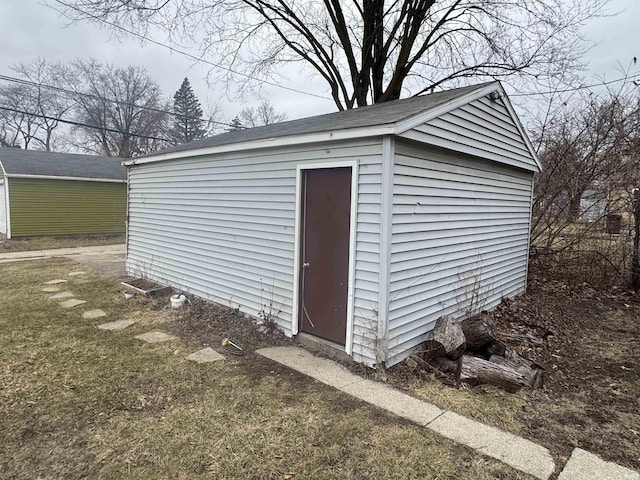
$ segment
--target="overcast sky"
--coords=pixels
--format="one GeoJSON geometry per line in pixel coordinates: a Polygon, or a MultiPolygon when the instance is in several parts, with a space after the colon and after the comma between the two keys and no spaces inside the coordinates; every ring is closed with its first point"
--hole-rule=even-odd
{"type": "MultiPolygon", "coordinates": [[[[69,25],[67,20],[55,11],[45,6],[38,0],[0,0],[0,74],[11,75],[10,65],[42,57],[51,60],[67,61],[77,58],[90,58],[122,66],[131,65],[143,65],[157,81],[167,97],[171,97],[185,76],[189,77],[196,93],[203,105],[209,102],[217,103],[223,108],[222,120],[232,119],[243,106],[237,101],[231,101],[225,97],[224,90],[208,86],[206,79],[210,66],[194,64],[193,61],[155,45],[141,45],[135,40],[120,40],[112,38],[108,31],[102,30],[89,22],[69,25]]],[[[588,65],[586,81],[597,82],[603,77],[608,80],[620,77],[619,63],[627,67],[634,56],[640,57],[640,0],[612,0],[609,9],[610,13],[621,12],[617,15],[593,20],[583,28],[584,34],[587,39],[598,44],[589,53],[585,60],[588,65]]],[[[284,111],[290,119],[334,111],[335,107],[332,101],[295,93],[274,87],[266,87],[264,94],[279,111],[284,111]]],[[[294,73],[281,84],[294,88],[313,92],[322,95],[327,95],[322,82],[301,78],[294,73]]],[[[260,101],[251,96],[244,100],[245,105],[252,106],[260,101]]],[[[640,73],[640,68],[636,67],[631,73],[640,73]]]]}

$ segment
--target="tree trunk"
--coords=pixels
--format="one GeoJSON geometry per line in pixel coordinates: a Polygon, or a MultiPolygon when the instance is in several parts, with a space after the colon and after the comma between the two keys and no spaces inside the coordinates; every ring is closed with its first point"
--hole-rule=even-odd
{"type": "Polygon", "coordinates": [[[463,332],[466,339],[467,349],[475,352],[483,349],[488,344],[497,340],[497,332],[496,327],[492,319],[489,315],[482,313],[483,314],[476,315],[464,320],[460,323],[463,332]]]}
{"type": "Polygon", "coordinates": [[[468,383],[473,385],[480,384],[489,384],[500,387],[509,392],[513,393],[524,387],[527,388],[533,388],[536,383],[536,372],[530,368],[519,368],[509,365],[502,365],[496,362],[492,362],[470,355],[463,355],[458,361],[458,369],[456,377],[458,381],[468,383]]]}
{"type": "Polygon", "coordinates": [[[463,354],[466,348],[465,336],[459,323],[455,322],[451,316],[441,316],[436,322],[434,329],[428,335],[426,343],[426,355],[432,357],[441,357],[445,356],[455,360],[463,354]]]}

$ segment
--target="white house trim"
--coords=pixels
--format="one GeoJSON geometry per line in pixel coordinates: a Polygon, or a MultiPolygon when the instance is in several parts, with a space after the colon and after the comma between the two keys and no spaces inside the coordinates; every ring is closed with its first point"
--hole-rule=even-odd
{"type": "Polygon", "coordinates": [[[383,136],[382,143],[383,150],[382,159],[381,211],[380,222],[380,246],[379,291],[378,322],[376,349],[382,349],[382,352],[376,351],[376,356],[382,354],[384,358],[377,358],[378,361],[387,361],[387,345],[380,342],[387,339],[389,308],[390,267],[392,224],[395,142],[395,136],[383,136]]]}
{"type": "Polygon", "coordinates": [[[146,157],[123,160],[122,165],[130,166],[161,161],[178,159],[182,158],[241,151],[315,143],[356,139],[367,137],[379,136],[394,133],[394,128],[392,124],[386,126],[375,126],[320,132],[298,135],[291,135],[266,139],[233,143],[210,147],[160,154],[146,157]]]}
{"type": "Polygon", "coordinates": [[[11,240],[11,213],[10,209],[9,180],[5,173],[5,190],[4,188],[5,196],[4,200],[6,212],[5,214],[6,220],[6,238],[11,240]]]}
{"type": "Polygon", "coordinates": [[[80,177],[60,176],[42,175],[24,174],[9,174],[5,177],[12,178],[37,179],[58,180],[84,181],[97,182],[122,183],[126,183],[126,180],[111,179],[99,178],[88,178],[80,177]]]}
{"type": "Polygon", "coordinates": [[[302,197],[302,176],[303,170],[350,167],[352,177],[350,215],[350,227],[348,273],[347,321],[346,326],[345,351],[348,355],[352,355],[353,345],[354,303],[355,283],[355,264],[357,217],[358,193],[358,163],[356,160],[342,161],[297,165],[296,172],[294,247],[294,257],[293,288],[291,330],[293,337],[299,333],[300,259],[302,224],[302,213],[301,209],[302,197]]]}
{"type": "Polygon", "coordinates": [[[542,171],[542,164],[528,136],[525,132],[524,128],[521,123],[506,93],[501,85],[499,85],[502,96],[505,106],[509,112],[512,119],[524,141],[535,162],[538,167],[539,171],[542,171]]]}

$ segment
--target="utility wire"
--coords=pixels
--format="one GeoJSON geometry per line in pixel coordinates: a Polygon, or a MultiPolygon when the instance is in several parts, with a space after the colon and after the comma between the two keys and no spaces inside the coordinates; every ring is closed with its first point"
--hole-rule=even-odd
{"type": "MultiPolygon", "coordinates": [[[[316,94],[286,86],[263,79],[259,79],[248,74],[243,73],[213,62],[209,61],[185,51],[158,41],[140,33],[133,31],[115,23],[85,11],[73,5],[64,5],[67,7],[95,20],[103,23],[126,33],[144,40],[148,42],[167,49],[173,52],[187,57],[198,62],[201,62],[212,66],[246,78],[252,80],[258,81],[265,84],[293,92],[326,100],[332,100],[328,97],[323,95],[316,94]]],[[[56,9],[60,13],[64,15],[64,13],[56,9]]]]}
{"type": "Polygon", "coordinates": [[[640,77],[640,74],[624,77],[608,81],[575,87],[563,89],[554,90],[543,92],[519,93],[515,93],[508,96],[512,97],[535,96],[552,94],[559,93],[566,93],[598,87],[618,83],[623,81],[635,79],[640,77]]]}
{"type": "Polygon", "coordinates": [[[171,140],[166,138],[127,132],[107,127],[103,127],[65,119],[59,117],[55,117],[8,107],[0,106],[0,110],[3,110],[25,115],[32,116],[67,124],[89,128],[92,128],[98,130],[125,135],[142,138],[162,141],[171,142],[171,140]]]}
{"type": "Polygon", "coordinates": [[[94,94],[78,92],[60,87],[36,82],[0,74],[0,80],[10,82],[22,84],[24,85],[43,88],[61,92],[75,96],[80,96],[90,98],[101,101],[125,106],[129,106],[140,109],[174,116],[185,119],[200,120],[207,123],[231,127],[235,126],[228,123],[211,120],[205,118],[185,115],[169,111],[122,101],[99,96],[94,94]]]}

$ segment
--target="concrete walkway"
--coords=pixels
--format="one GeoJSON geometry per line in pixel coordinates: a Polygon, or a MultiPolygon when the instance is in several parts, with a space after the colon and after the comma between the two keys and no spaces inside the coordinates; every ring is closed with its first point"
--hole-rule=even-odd
{"type": "Polygon", "coordinates": [[[126,248],[124,244],[117,245],[80,247],[54,249],[31,251],[3,253],[0,254],[0,263],[35,260],[57,257],[64,257],[92,267],[102,272],[115,277],[120,277],[125,275],[125,258],[126,248]]]}
{"type": "MultiPolygon", "coordinates": [[[[384,384],[363,379],[333,361],[315,356],[305,350],[295,347],[273,347],[257,350],[256,353],[302,373],[352,396],[430,429],[445,437],[470,447],[482,454],[497,459],[518,470],[542,480],[548,480],[554,472],[555,464],[550,452],[542,446],[528,440],[448,411],[444,411],[431,404],[401,392],[384,384]]],[[[594,455],[576,449],[565,469],[558,478],[565,480],[640,480],[640,475],[636,472],[602,460],[594,455]]]]}
{"type": "Polygon", "coordinates": [[[100,255],[125,254],[126,248],[124,244],[116,245],[80,247],[39,250],[18,252],[0,253],[0,263],[4,263],[16,261],[60,257],[89,256],[100,255]]]}

